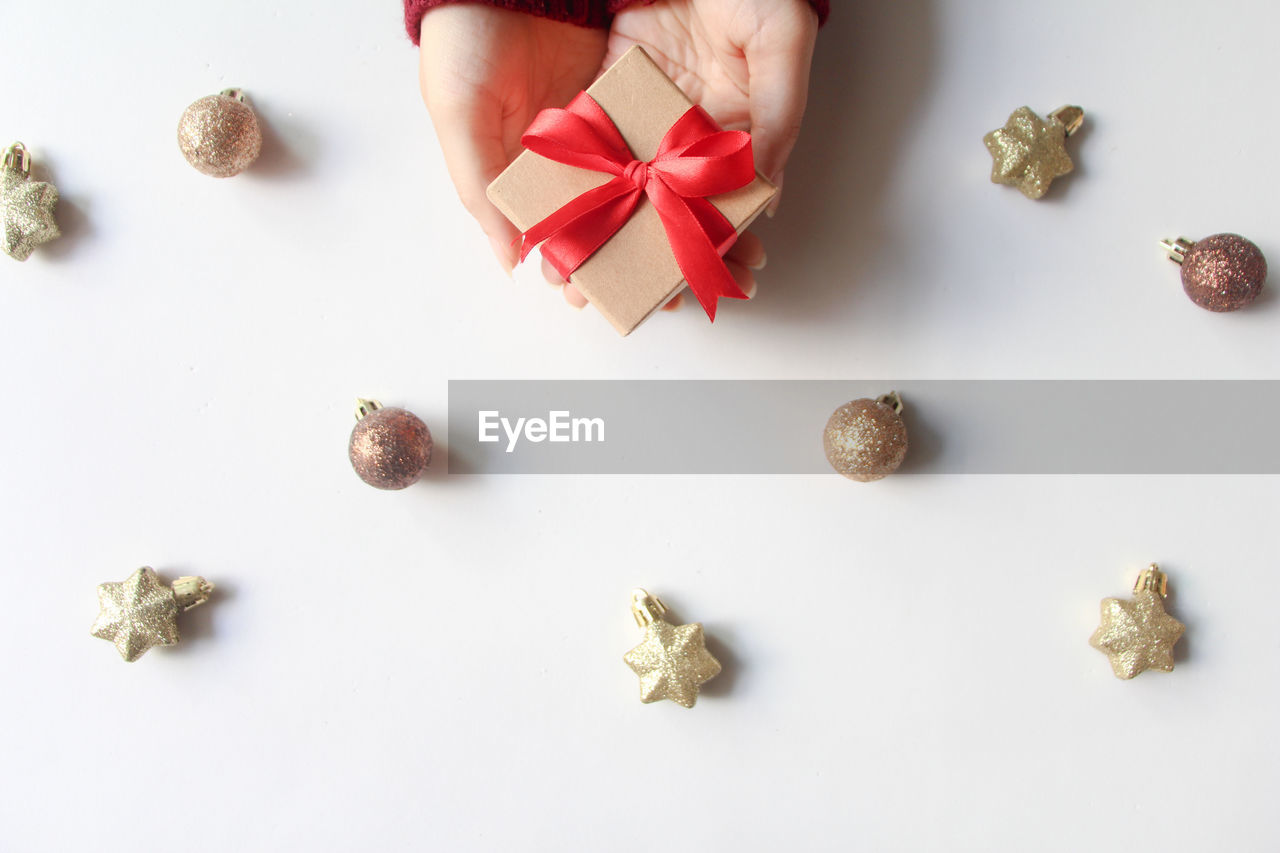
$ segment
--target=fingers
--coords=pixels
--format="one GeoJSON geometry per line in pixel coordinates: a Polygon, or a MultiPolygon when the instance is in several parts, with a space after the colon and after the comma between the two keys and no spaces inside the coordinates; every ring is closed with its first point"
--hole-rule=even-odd
{"type": "Polygon", "coordinates": [[[735,282],[748,299],[754,298],[757,291],[757,284],[753,272],[740,262],[726,258],[726,265],[735,282]]]}
{"type": "Polygon", "coordinates": [[[541,271],[546,281],[553,286],[564,286],[567,282],[544,256],[541,263],[541,271]]]}
{"type": "Polygon", "coordinates": [[[588,300],[577,288],[570,284],[565,284],[562,291],[565,301],[573,308],[580,310],[588,304],[588,300]]]}
{"type": "Polygon", "coordinates": [[[765,20],[743,48],[749,74],[748,85],[749,112],[757,169],[776,182],[798,137],[807,102],[810,70],[817,29],[817,18],[808,4],[798,3],[787,10],[765,20]]]}
{"type": "Polygon", "coordinates": [[[764,268],[767,258],[763,244],[759,237],[752,231],[744,231],[725,255],[726,261],[733,260],[751,270],[760,270],[764,268]]]}
{"type": "Polygon", "coordinates": [[[765,213],[768,218],[772,218],[776,215],[782,196],[785,171],[779,171],[773,180],[776,190],[775,195],[766,208],[765,213]]]}
{"type": "Polygon", "coordinates": [[[486,188],[509,163],[501,137],[501,109],[499,104],[479,102],[469,107],[448,107],[432,114],[447,167],[461,201],[489,237],[495,254],[509,276],[519,258],[515,242],[520,233],[487,198],[486,188]]]}

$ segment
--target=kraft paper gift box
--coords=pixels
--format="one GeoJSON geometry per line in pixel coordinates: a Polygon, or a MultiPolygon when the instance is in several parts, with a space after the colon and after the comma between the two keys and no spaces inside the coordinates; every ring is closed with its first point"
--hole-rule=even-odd
{"type": "MultiPolygon", "coordinates": [[[[632,217],[570,276],[570,280],[622,336],[628,334],[685,287],[684,278],[672,252],[664,226],[649,199],[642,197],[632,217]]],[[[693,104],[638,45],[630,50],[586,90],[610,118],[636,158],[646,162],[653,159],[666,132],[693,104]]],[[[556,162],[526,149],[488,188],[488,198],[522,233],[585,192],[608,182],[613,176],[556,162]]],[[[740,234],[764,209],[777,189],[758,172],[754,181],[740,188],[708,199],[740,234]]]]}

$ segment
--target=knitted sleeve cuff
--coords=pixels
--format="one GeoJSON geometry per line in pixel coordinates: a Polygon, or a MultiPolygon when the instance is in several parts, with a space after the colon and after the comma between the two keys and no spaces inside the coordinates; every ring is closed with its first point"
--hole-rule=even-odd
{"type": "MultiPolygon", "coordinates": [[[[477,0],[484,4],[528,13],[589,28],[604,28],[609,26],[613,14],[636,0],[549,0],[477,0]]],[[[405,22],[409,36],[414,44],[418,44],[422,17],[432,7],[459,0],[404,0],[405,22]]],[[[830,0],[809,0],[818,16],[820,25],[826,21],[830,8],[830,0]]]]}
{"type": "MultiPolygon", "coordinates": [[[[479,0],[482,4],[526,13],[591,28],[607,28],[612,17],[607,11],[603,0],[479,0]]],[[[408,33],[414,44],[418,44],[422,17],[432,8],[455,0],[404,0],[405,22],[408,33]]]]}

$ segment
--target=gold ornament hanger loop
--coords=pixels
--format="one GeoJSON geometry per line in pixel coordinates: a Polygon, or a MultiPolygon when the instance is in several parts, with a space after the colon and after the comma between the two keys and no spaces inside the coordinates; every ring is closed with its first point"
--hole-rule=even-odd
{"type": "Polygon", "coordinates": [[[1050,113],[1050,118],[1058,120],[1063,125],[1066,137],[1071,137],[1082,127],[1085,117],[1083,109],[1077,106],[1066,105],[1050,113]]]}
{"type": "Polygon", "coordinates": [[[1158,568],[1157,563],[1151,563],[1148,568],[1144,569],[1137,578],[1133,588],[1134,592],[1146,591],[1157,593],[1162,599],[1168,597],[1168,576],[1158,568]]]}
{"type": "Polygon", "coordinates": [[[1160,241],[1160,245],[1164,248],[1169,255],[1171,260],[1180,265],[1185,261],[1187,253],[1195,246],[1195,242],[1184,237],[1180,237],[1175,240],[1164,240],[1160,241]]]}
{"type": "Polygon", "coordinates": [[[29,151],[22,142],[15,142],[6,149],[4,153],[3,164],[6,169],[15,169],[19,171],[25,176],[29,176],[31,167],[31,156],[29,151]]]}
{"type": "Polygon", "coordinates": [[[647,591],[641,588],[637,588],[632,592],[633,598],[630,609],[639,627],[643,628],[663,619],[667,611],[666,607],[658,597],[650,595],[647,591]]]}
{"type": "Polygon", "coordinates": [[[877,398],[876,402],[886,405],[893,409],[895,413],[901,415],[904,405],[901,397],[898,391],[891,391],[877,398]]]}

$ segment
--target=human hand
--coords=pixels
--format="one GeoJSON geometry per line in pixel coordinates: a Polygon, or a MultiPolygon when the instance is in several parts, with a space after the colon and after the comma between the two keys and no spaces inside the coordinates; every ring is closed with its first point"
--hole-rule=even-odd
{"type": "Polygon", "coordinates": [[[494,253],[508,275],[518,261],[518,230],[487,200],[486,187],[521,151],[520,137],[542,108],[561,107],[591,83],[600,70],[606,46],[607,33],[509,10],[471,3],[449,3],[432,8],[422,17],[420,33],[420,86],[452,179],[462,203],[488,234],[494,253]]]}
{"type": "MultiPolygon", "coordinates": [[[[634,45],[640,45],[691,100],[703,107],[722,127],[751,132],[757,169],[781,189],[785,164],[797,139],[806,105],[811,64],[818,26],[817,15],[805,0],[659,0],[651,5],[633,4],[615,15],[603,64],[607,69],[634,45]]],[[[753,271],[762,267],[766,256],[760,239],[746,231],[725,256],[726,265],[743,292],[753,296],[756,288],[753,271]]],[[[569,303],[582,306],[587,301],[569,285],[564,290],[569,303]]],[[[543,273],[552,283],[563,283],[556,271],[544,262],[543,273]]],[[[779,202],[776,197],[768,212],[772,216],[779,202]]],[[[679,305],[679,295],[666,308],[679,305]]]]}

